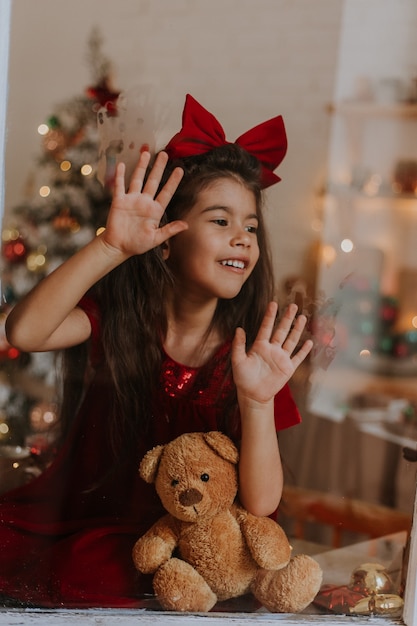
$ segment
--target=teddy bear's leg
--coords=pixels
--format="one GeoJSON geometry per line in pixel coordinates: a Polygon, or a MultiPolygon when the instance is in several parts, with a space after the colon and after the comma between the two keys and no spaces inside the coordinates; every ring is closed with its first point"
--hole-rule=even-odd
{"type": "Polygon", "coordinates": [[[322,582],[322,571],[317,562],[307,555],[299,555],[292,558],[288,565],[280,570],[259,570],[251,589],[256,598],[271,612],[288,613],[295,613],[302,610],[311,603],[318,592],[322,582]]]}
{"type": "Polygon", "coordinates": [[[158,600],[164,609],[175,611],[206,612],[210,610],[214,606],[217,601],[217,597],[200,574],[189,564],[177,558],[171,558],[157,570],[154,576],[153,583],[154,590],[158,600]]]}

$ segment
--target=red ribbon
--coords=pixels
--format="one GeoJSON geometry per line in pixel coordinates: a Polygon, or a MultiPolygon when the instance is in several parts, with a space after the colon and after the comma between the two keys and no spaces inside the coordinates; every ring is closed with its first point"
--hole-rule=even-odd
{"type": "MultiPolygon", "coordinates": [[[[187,94],[182,117],[182,128],[169,142],[165,148],[170,159],[174,159],[203,154],[217,147],[232,143],[227,141],[222,127],[216,118],[196,101],[191,95],[187,94]]],[[[282,116],[277,116],[254,127],[239,137],[235,142],[258,159],[262,167],[262,187],[265,188],[280,181],[280,177],[272,172],[282,162],[287,150],[287,139],[282,116]]]]}

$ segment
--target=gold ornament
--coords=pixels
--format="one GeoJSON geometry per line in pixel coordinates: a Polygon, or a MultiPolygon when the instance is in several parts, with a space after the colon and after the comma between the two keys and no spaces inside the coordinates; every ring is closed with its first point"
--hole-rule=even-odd
{"type": "Polygon", "coordinates": [[[386,569],[381,565],[377,563],[366,563],[361,565],[352,572],[349,588],[363,593],[367,595],[374,594],[388,594],[394,592],[394,585],[386,569]]]}
{"type": "Polygon", "coordinates": [[[350,609],[350,614],[357,614],[368,615],[372,614],[381,615],[390,615],[392,616],[401,613],[403,605],[403,599],[399,596],[395,594],[374,594],[361,599],[352,607],[350,609]]]}
{"type": "Polygon", "coordinates": [[[60,212],[53,220],[53,226],[56,231],[63,233],[77,233],[80,229],[80,225],[76,218],[72,216],[69,208],[63,208],[60,212]]]}
{"type": "Polygon", "coordinates": [[[349,588],[355,591],[363,593],[365,597],[356,602],[349,610],[351,614],[375,615],[395,615],[401,612],[403,605],[403,600],[399,595],[395,594],[395,587],[385,567],[377,563],[366,563],[361,565],[352,572],[349,588]]]}

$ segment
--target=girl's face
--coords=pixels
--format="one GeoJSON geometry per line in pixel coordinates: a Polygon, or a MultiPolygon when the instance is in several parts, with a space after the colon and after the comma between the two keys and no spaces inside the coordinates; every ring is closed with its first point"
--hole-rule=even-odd
{"type": "Polygon", "coordinates": [[[229,299],[236,296],[251,273],[259,257],[257,234],[258,223],[256,202],[254,194],[239,182],[232,178],[222,178],[210,184],[200,192],[196,203],[183,218],[188,224],[188,228],[170,240],[166,252],[167,261],[178,280],[182,295],[199,299],[211,299],[216,298],[229,299]]]}

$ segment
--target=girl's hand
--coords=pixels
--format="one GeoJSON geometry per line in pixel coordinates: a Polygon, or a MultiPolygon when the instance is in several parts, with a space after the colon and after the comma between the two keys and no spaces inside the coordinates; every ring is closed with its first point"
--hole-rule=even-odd
{"type": "Polygon", "coordinates": [[[151,154],[145,150],[140,156],[138,163],[133,173],[128,191],[125,190],[125,167],[123,163],[118,164],[115,178],[113,198],[105,230],[101,236],[103,241],[111,251],[121,252],[126,258],[135,255],[142,254],[158,246],[171,237],[187,228],[187,224],[182,221],[175,221],[160,227],[161,218],[183,175],[183,171],[180,167],[174,170],[159,194],[155,198],[169,156],[164,152],[159,153],[144,185],[144,180],[151,154]]]}
{"type": "Polygon", "coordinates": [[[249,403],[262,404],[270,402],[278,392],[288,381],[310,351],[313,345],[312,340],[307,340],[296,354],[291,356],[298,343],[306,322],[305,316],[300,315],[292,327],[297,311],[297,305],[291,304],[274,332],[273,330],[277,311],[277,303],[271,302],[268,307],[256,339],[248,353],[245,347],[245,331],[241,328],[237,328],[232,348],[232,365],[234,381],[237,387],[239,399],[249,403]]]}

